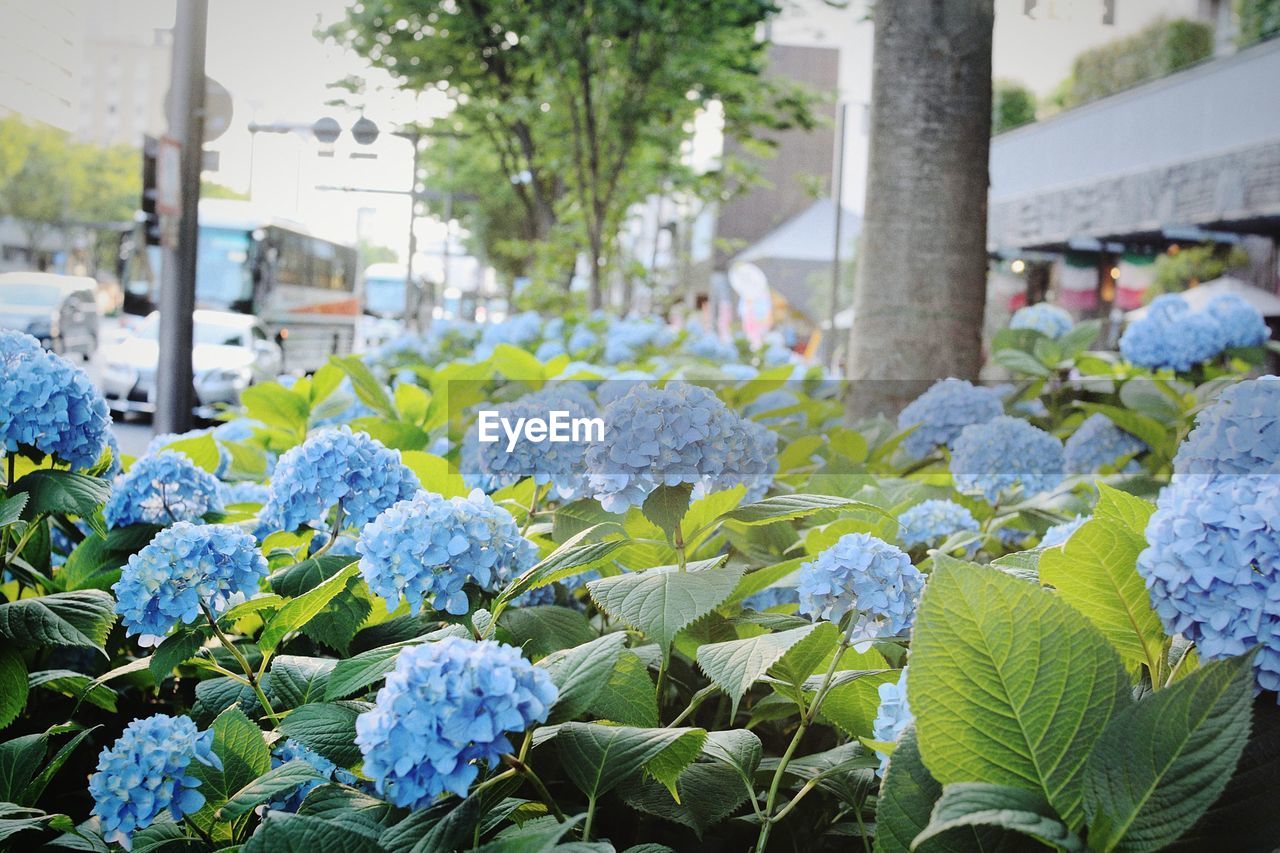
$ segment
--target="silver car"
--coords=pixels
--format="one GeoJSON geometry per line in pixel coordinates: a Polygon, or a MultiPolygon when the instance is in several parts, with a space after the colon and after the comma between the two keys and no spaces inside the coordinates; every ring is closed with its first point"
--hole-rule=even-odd
{"type": "Polygon", "coordinates": [[[96,297],[97,283],[93,278],[34,272],[0,273],[0,327],[26,332],[39,339],[45,348],[60,354],[80,353],[86,360],[96,351],[99,332],[99,312],[96,297]]]}
{"type": "MultiPolygon", "coordinates": [[[[197,309],[194,313],[193,347],[192,356],[197,415],[211,417],[221,405],[237,405],[243,390],[255,382],[275,378],[282,368],[282,354],[279,346],[267,336],[265,327],[252,315],[197,309]]],[[[159,313],[152,313],[119,343],[103,347],[101,354],[103,365],[102,385],[108,406],[115,412],[154,413],[156,409],[157,373],[159,354],[159,313]]]]}

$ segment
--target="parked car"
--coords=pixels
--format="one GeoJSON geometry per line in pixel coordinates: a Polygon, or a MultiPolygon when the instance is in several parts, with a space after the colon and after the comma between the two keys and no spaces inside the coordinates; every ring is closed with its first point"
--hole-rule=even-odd
{"type": "MultiPolygon", "coordinates": [[[[211,417],[221,404],[236,405],[243,390],[255,382],[275,378],[282,369],[283,357],[279,345],[268,337],[265,326],[255,317],[246,314],[197,309],[194,313],[193,346],[192,356],[197,415],[211,417]]],[[[159,314],[153,312],[121,341],[103,348],[103,390],[108,406],[118,413],[154,413],[157,388],[157,368],[159,356],[159,314]]]]}
{"type": "Polygon", "coordinates": [[[34,272],[12,272],[0,274],[0,327],[26,332],[39,339],[47,349],[60,354],[79,353],[87,360],[97,348],[99,333],[99,311],[96,299],[97,283],[93,278],[34,272]]]}

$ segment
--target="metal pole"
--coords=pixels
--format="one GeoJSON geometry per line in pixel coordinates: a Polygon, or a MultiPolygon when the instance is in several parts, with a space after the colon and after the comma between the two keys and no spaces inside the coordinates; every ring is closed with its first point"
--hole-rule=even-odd
{"type": "Polygon", "coordinates": [[[834,208],[834,240],[829,313],[830,329],[825,348],[827,361],[833,368],[837,350],[836,343],[837,338],[836,315],[839,310],[839,296],[841,279],[842,225],[843,204],[842,199],[845,153],[845,140],[848,103],[841,103],[838,115],[838,130],[836,135],[835,184],[833,194],[834,208]]]}
{"type": "Polygon", "coordinates": [[[409,192],[410,206],[409,216],[408,255],[406,261],[404,325],[405,331],[416,330],[420,327],[418,313],[422,296],[416,292],[413,274],[414,256],[417,250],[416,231],[416,221],[418,192],[417,188],[420,159],[420,135],[415,132],[402,134],[411,142],[413,149],[411,183],[409,192]]]}
{"type": "Polygon", "coordinates": [[[165,248],[163,258],[163,276],[160,300],[159,358],[157,376],[157,407],[155,425],[157,432],[183,432],[191,428],[194,399],[192,360],[193,314],[195,303],[199,199],[204,123],[205,61],[208,0],[180,0],[177,5],[172,62],[170,132],[180,145],[181,216],[178,224],[176,246],[172,241],[165,248]]]}

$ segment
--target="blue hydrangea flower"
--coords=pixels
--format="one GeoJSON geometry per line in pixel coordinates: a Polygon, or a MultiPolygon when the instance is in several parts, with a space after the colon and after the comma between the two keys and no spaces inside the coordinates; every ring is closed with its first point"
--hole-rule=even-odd
{"type": "Polygon", "coordinates": [[[1189,371],[1195,366],[1218,355],[1225,346],[1224,331],[1218,321],[1207,314],[1191,312],[1185,300],[1175,294],[1166,294],[1154,300],[1145,316],[1129,325],[1121,336],[1119,344],[1122,356],[1131,363],[1151,369],[1169,369],[1180,372],[1189,371]]]}
{"type": "Polygon", "coordinates": [[[129,850],[133,833],[149,826],[166,810],[175,822],[202,809],[206,799],[198,789],[201,781],[187,773],[192,760],[222,770],[222,762],[212,750],[213,731],[200,732],[189,717],[158,714],[129,724],[110,749],[102,749],[95,773],[89,778],[89,791],[94,801],[92,812],[99,820],[102,837],[129,850]]]}
{"type": "Polygon", "coordinates": [[[575,357],[580,357],[595,349],[599,343],[599,336],[585,325],[577,325],[569,337],[567,347],[568,353],[575,357]]]}
{"type": "Polygon", "coordinates": [[[605,334],[604,362],[613,365],[638,361],[647,349],[661,349],[670,346],[674,340],[675,334],[672,329],[656,318],[612,320],[605,334]]]}
{"type": "Polygon", "coordinates": [[[1031,329],[1053,339],[1060,338],[1073,328],[1074,322],[1069,312],[1057,306],[1047,303],[1039,303],[1021,308],[1015,312],[1010,322],[1010,329],[1031,329]]]}
{"type": "Polygon", "coordinates": [[[359,780],[354,774],[347,770],[337,767],[333,762],[296,740],[289,738],[278,743],[271,753],[271,767],[275,768],[294,760],[304,761],[317,771],[323,778],[300,783],[294,788],[275,795],[267,804],[269,809],[296,813],[307,795],[313,790],[323,784],[325,780],[338,782],[348,785],[356,785],[359,780]]]}
{"type": "Polygon", "coordinates": [[[489,641],[478,642],[454,637],[405,649],[399,653],[395,668],[378,694],[375,707],[356,719],[356,742],[364,756],[364,774],[373,780],[377,790],[395,804],[412,809],[424,807],[446,790],[464,797],[478,774],[480,761],[492,767],[513,747],[505,734],[521,732],[546,719],[558,692],[548,672],[523,660],[517,648],[489,641]]]}
{"type": "Polygon", "coordinates": [[[685,350],[694,357],[725,365],[736,362],[739,357],[737,349],[731,342],[723,341],[713,334],[707,333],[700,330],[690,331],[685,343],[685,350]]]}
{"type": "Polygon", "coordinates": [[[950,467],[958,489],[966,493],[980,493],[992,502],[997,500],[1001,492],[1020,483],[1026,495],[1048,491],[1060,484],[1065,475],[1065,455],[1063,445],[1057,438],[1019,418],[1003,415],[987,422],[966,427],[955,442],[950,467]]]}
{"type": "Polygon", "coordinates": [[[566,353],[565,344],[559,340],[553,339],[544,341],[539,345],[534,354],[537,359],[541,361],[548,361],[566,353]]]}
{"type": "Polygon", "coordinates": [[[1254,667],[1258,685],[1265,690],[1280,690],[1280,477],[1215,475],[1189,477],[1175,474],[1173,482],[1161,492],[1146,531],[1148,546],[1139,556],[1137,566],[1146,583],[1153,605],[1168,633],[1179,633],[1196,644],[1197,651],[1204,661],[1238,655],[1261,645],[1254,667]]]}
{"type": "Polygon", "coordinates": [[[513,600],[512,604],[519,607],[532,607],[554,605],[556,601],[556,584],[552,584],[527,591],[513,600]]]}
{"type": "Polygon", "coordinates": [[[1268,376],[1259,379],[1243,381],[1224,390],[1213,404],[1199,415],[1196,426],[1179,448],[1174,460],[1174,470],[1176,475],[1203,474],[1246,475],[1280,471],[1280,382],[1280,378],[1268,376]]]}
{"type": "Polygon", "coordinates": [[[997,540],[1008,550],[1020,550],[1031,536],[1031,531],[1023,528],[1005,525],[994,531],[997,540]]]}
{"type": "MultiPolygon", "coordinates": [[[[585,466],[588,443],[584,434],[578,441],[536,443],[520,437],[512,449],[508,451],[508,437],[499,426],[493,428],[497,441],[481,442],[478,422],[468,429],[465,441],[468,446],[463,458],[466,475],[477,478],[476,484],[487,491],[513,484],[531,476],[538,485],[552,484],[557,495],[564,500],[575,500],[589,494],[585,466]]],[[[512,402],[492,407],[499,417],[514,425],[520,418],[550,420],[552,412],[560,412],[565,420],[561,428],[567,434],[574,420],[600,417],[594,403],[581,383],[568,382],[556,384],[512,402]]]]}
{"type": "Polygon", "coordinates": [[[265,505],[269,498],[269,487],[264,484],[248,481],[239,481],[234,483],[224,482],[219,482],[219,493],[224,507],[239,504],[254,504],[265,505]]]}
{"type": "Polygon", "coordinates": [[[209,512],[220,512],[223,508],[218,481],[210,474],[194,465],[185,455],[171,451],[163,451],[138,460],[129,471],[116,479],[110,496],[103,509],[103,515],[108,527],[112,528],[141,523],[164,526],[179,521],[196,521],[209,512]]]}
{"type": "Polygon", "coordinates": [[[417,476],[402,464],[399,450],[390,450],[364,432],[354,433],[346,426],[314,433],[302,444],[287,451],[278,462],[271,482],[269,499],[260,517],[275,530],[295,530],[302,526],[325,526],[330,512],[337,506],[341,507],[343,528],[360,528],[397,501],[409,499],[420,487],[417,476]]]}
{"type": "Polygon", "coordinates": [[[899,430],[917,427],[902,443],[906,452],[917,458],[927,455],[939,445],[952,446],[964,428],[972,424],[984,423],[1003,414],[1003,406],[999,394],[992,389],[976,386],[966,380],[946,379],[938,382],[905,407],[899,415],[897,423],[899,430]]]}
{"type": "MultiPolygon", "coordinates": [[[[981,527],[968,509],[952,501],[932,499],[924,501],[910,508],[898,516],[898,522],[902,530],[899,538],[905,547],[910,548],[918,546],[937,547],[954,534],[966,531],[977,532],[981,527]]],[[[976,549],[976,543],[971,547],[976,549]]]]}
{"type": "Polygon", "coordinates": [[[746,486],[744,501],[748,504],[763,499],[773,482],[773,478],[778,469],[777,452],[778,436],[762,424],[751,420],[739,418],[730,414],[735,424],[726,443],[723,462],[720,473],[709,481],[696,484],[693,495],[695,500],[707,493],[727,489],[741,483],[746,486]]]}
{"type": "MultiPolygon", "coordinates": [[[[908,668],[904,666],[897,683],[884,683],[878,686],[879,704],[873,723],[872,740],[885,743],[896,742],[903,732],[915,719],[908,702],[907,689],[907,680],[908,668]]],[[[883,777],[890,760],[890,754],[876,749],[876,754],[880,759],[880,765],[876,772],[876,776],[883,777]]]]}
{"type": "Polygon", "coordinates": [[[1265,320],[1259,311],[1238,295],[1231,293],[1224,293],[1213,297],[1206,305],[1204,310],[1218,323],[1222,331],[1222,340],[1225,347],[1255,347],[1263,345],[1270,338],[1270,331],[1265,320]]]}
{"type": "Polygon", "coordinates": [[[769,438],[729,411],[714,393],[701,386],[679,383],[660,390],[641,384],[604,408],[605,441],[590,444],[586,455],[590,486],[606,511],[625,512],[630,506],[638,506],[659,485],[695,484],[712,491],[740,482],[757,485],[771,469],[769,438]]]}
{"type": "Polygon", "coordinates": [[[795,586],[779,585],[767,587],[742,600],[742,607],[757,611],[763,611],[776,607],[795,604],[799,604],[799,592],[795,586]]]}
{"type": "Polygon", "coordinates": [[[1088,416],[1065,442],[1064,451],[1067,472],[1073,474],[1094,474],[1105,468],[1114,468],[1120,460],[1143,452],[1148,448],[1144,442],[1115,425],[1108,416],[1099,413],[1088,416]]]}
{"type": "Polygon", "coordinates": [[[22,447],[32,448],[66,463],[73,469],[87,468],[98,462],[106,445],[110,422],[105,401],[82,370],[56,355],[44,351],[34,337],[16,332],[0,332],[0,450],[10,454],[22,447]]]}
{"type": "Polygon", "coordinates": [[[1093,517],[1089,515],[1077,515],[1076,517],[1068,521],[1052,526],[1047,529],[1040,542],[1040,548],[1056,547],[1063,544],[1081,527],[1093,517]]]}
{"type": "Polygon", "coordinates": [[[236,603],[253,595],[268,572],[268,566],[251,535],[232,525],[198,525],[187,522],[179,522],[162,531],[143,549],[130,557],[113,589],[116,596],[115,611],[120,614],[128,636],[139,636],[140,646],[155,646],[178,623],[191,624],[203,618],[202,607],[207,609],[216,617],[236,603]]]}
{"type": "Polygon", "coordinates": [[[364,528],[357,543],[361,572],[371,589],[394,606],[402,598],[408,600],[412,613],[417,614],[425,602],[454,615],[464,615],[469,608],[464,586],[468,581],[492,593],[537,562],[537,547],[522,536],[511,515],[478,489],[465,498],[455,497],[447,499],[435,493],[420,492],[412,499],[394,504],[364,528]]]}
{"type": "Polygon", "coordinates": [[[636,370],[626,370],[624,371],[611,371],[609,377],[598,385],[595,391],[598,404],[601,408],[605,407],[626,395],[639,384],[652,382],[657,378],[654,374],[646,371],[636,370]]]}
{"type": "Polygon", "coordinates": [[[854,641],[868,641],[876,638],[897,636],[910,629],[925,581],[924,575],[913,566],[907,554],[897,547],[864,533],[851,533],[843,536],[830,548],[820,553],[813,561],[802,563],[798,575],[800,612],[816,619],[826,619],[838,624],[849,612],[856,614],[848,629],[854,641]]]}

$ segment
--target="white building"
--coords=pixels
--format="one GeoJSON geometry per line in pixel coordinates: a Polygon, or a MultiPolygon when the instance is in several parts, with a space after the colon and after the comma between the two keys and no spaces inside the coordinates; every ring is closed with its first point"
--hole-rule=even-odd
{"type": "Polygon", "coordinates": [[[5,0],[0,6],[0,116],[16,115],[66,131],[73,131],[76,126],[82,63],[81,30],[74,10],[80,5],[72,0],[5,0]]]}

